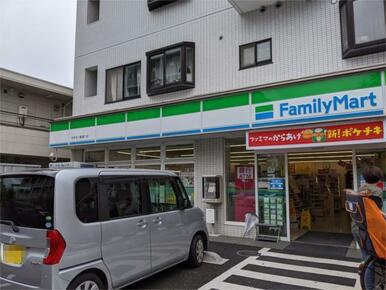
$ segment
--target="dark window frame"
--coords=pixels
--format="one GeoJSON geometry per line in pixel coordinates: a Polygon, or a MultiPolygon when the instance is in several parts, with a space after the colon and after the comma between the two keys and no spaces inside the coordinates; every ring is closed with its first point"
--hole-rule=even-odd
{"type": "Polygon", "coordinates": [[[273,63],[272,56],[272,38],[269,38],[249,43],[245,44],[239,46],[239,70],[247,69],[250,68],[264,65],[271,64],[273,63]],[[257,48],[258,44],[263,43],[269,41],[270,45],[270,59],[258,62],[257,59],[258,52],[257,48]],[[254,46],[254,64],[245,66],[242,66],[242,49],[251,47],[254,46]]]}
{"type": "Polygon", "coordinates": [[[147,3],[149,11],[151,11],[158,8],[172,3],[177,1],[179,0],[147,0],[147,3]]]}
{"type": "MultiPolygon", "coordinates": [[[[355,33],[354,16],[353,2],[354,0],[340,0],[339,5],[339,13],[340,21],[341,37],[342,57],[343,59],[375,53],[379,52],[386,51],[386,37],[382,39],[371,41],[365,43],[357,44],[355,42],[355,33]],[[345,25],[347,33],[347,40],[348,46],[346,50],[344,49],[343,42],[343,25],[345,25]],[[341,10],[345,8],[346,10],[346,23],[342,23],[341,14],[341,10]]],[[[384,3],[385,17],[385,23],[386,21],[386,2],[382,2],[384,3]]]]}
{"type": "Polygon", "coordinates": [[[194,88],[195,86],[195,69],[196,71],[195,62],[195,42],[181,42],[176,44],[175,44],[158,49],[150,51],[146,53],[147,63],[146,83],[147,91],[148,96],[156,95],[164,93],[176,92],[177,91],[194,88]],[[181,81],[176,83],[166,84],[166,58],[165,53],[169,50],[175,49],[176,48],[181,48],[181,81]],[[163,64],[163,85],[155,88],[151,86],[151,63],[150,61],[151,57],[162,54],[163,64]],[[193,61],[192,70],[193,68],[192,77],[192,82],[186,81],[186,67],[187,69],[186,62],[186,48],[188,47],[192,48],[193,52],[193,61]]]}
{"type": "Polygon", "coordinates": [[[124,94],[125,89],[124,87],[125,71],[125,67],[133,65],[140,65],[141,73],[141,78],[140,82],[142,82],[142,65],[141,61],[138,61],[131,63],[115,67],[109,68],[105,70],[105,105],[108,104],[116,103],[125,101],[135,99],[141,98],[141,85],[139,95],[132,96],[128,97],[125,97],[124,94]],[[116,69],[120,69],[120,67],[123,71],[122,87],[121,89],[122,95],[122,99],[120,100],[111,101],[107,101],[107,83],[108,71],[114,70],[116,69]]]}
{"type": "Polygon", "coordinates": [[[93,176],[88,176],[90,177],[84,176],[83,177],[77,178],[74,182],[74,199],[75,213],[77,218],[80,222],[84,224],[88,224],[100,222],[101,213],[100,204],[100,187],[99,182],[97,177],[93,176]],[[96,212],[97,216],[95,221],[90,222],[86,222],[81,219],[78,214],[77,201],[77,193],[76,186],[79,181],[83,180],[86,179],[87,179],[95,182],[97,187],[96,198],[96,212]]]}

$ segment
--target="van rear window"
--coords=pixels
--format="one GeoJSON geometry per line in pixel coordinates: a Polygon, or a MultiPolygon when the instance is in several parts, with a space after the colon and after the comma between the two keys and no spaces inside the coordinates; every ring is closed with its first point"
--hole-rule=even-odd
{"type": "Polygon", "coordinates": [[[45,229],[51,229],[53,226],[54,189],[55,180],[53,177],[38,175],[24,175],[22,176],[4,176],[0,177],[0,212],[1,220],[5,220],[14,222],[16,226],[45,229]]]}

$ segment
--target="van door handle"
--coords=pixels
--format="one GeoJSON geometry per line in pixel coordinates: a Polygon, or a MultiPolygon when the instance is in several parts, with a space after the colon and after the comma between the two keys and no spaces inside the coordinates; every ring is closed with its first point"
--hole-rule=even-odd
{"type": "Polygon", "coordinates": [[[146,228],[147,224],[147,222],[143,220],[139,220],[141,221],[138,221],[136,225],[139,227],[144,228],[142,229],[146,228]]]}
{"type": "Polygon", "coordinates": [[[157,217],[153,219],[152,222],[156,224],[162,224],[162,218],[161,217],[157,217]]]}

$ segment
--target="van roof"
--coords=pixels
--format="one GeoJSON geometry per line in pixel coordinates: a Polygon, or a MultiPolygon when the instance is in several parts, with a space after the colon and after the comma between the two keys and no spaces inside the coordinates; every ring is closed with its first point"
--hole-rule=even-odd
{"type": "Polygon", "coordinates": [[[124,174],[141,175],[150,175],[177,176],[176,174],[170,171],[163,170],[143,169],[129,169],[107,168],[74,168],[52,169],[44,169],[40,168],[36,169],[13,172],[4,173],[0,174],[0,176],[25,175],[45,175],[54,177],[60,172],[68,172],[76,175],[78,172],[80,176],[81,175],[87,174],[96,176],[102,173],[104,174],[108,174],[110,173],[115,175],[120,173],[124,174]]]}

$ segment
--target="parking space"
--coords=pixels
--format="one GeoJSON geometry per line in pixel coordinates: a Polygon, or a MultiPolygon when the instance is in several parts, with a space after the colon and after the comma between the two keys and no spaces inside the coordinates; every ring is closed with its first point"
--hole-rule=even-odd
{"type": "Polygon", "coordinates": [[[204,263],[201,267],[193,269],[184,264],[180,264],[173,267],[125,288],[126,289],[197,289],[201,287],[236,265],[245,259],[247,255],[257,254],[257,251],[261,248],[247,246],[212,242],[209,250],[215,252],[225,259],[229,259],[226,263],[222,265],[208,264],[204,263]]]}

